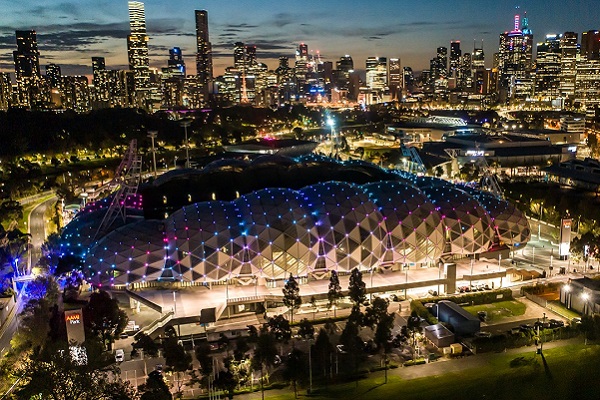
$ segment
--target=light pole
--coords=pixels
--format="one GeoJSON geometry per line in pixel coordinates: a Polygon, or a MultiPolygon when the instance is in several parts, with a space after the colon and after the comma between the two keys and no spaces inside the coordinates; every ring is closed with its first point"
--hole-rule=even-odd
{"type": "Polygon", "coordinates": [[[313,387],[312,365],[312,361],[311,352],[312,343],[313,339],[312,338],[308,340],[309,345],[308,349],[309,367],[309,394],[312,393],[313,387]]]}
{"type": "Polygon", "coordinates": [[[148,135],[147,136],[151,138],[151,148],[153,163],[153,169],[154,179],[158,178],[157,177],[157,168],[156,164],[155,147],[155,139],[157,136],[158,131],[148,131],[148,135]]]}
{"type": "Polygon", "coordinates": [[[185,137],[185,143],[186,159],[185,168],[190,168],[189,151],[188,133],[187,129],[191,124],[191,120],[187,119],[185,119],[180,122],[180,127],[181,125],[184,129],[185,137]]]}

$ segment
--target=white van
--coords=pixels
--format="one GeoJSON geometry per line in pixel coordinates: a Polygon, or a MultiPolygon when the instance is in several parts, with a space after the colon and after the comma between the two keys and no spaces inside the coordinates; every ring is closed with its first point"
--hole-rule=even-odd
{"type": "Polygon", "coordinates": [[[123,349],[117,349],[115,352],[115,361],[119,363],[124,361],[124,358],[125,354],[123,349]]]}

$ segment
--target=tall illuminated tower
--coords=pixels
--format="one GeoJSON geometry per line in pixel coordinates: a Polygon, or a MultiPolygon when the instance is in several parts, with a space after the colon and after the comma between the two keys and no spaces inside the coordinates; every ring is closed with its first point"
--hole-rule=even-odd
{"type": "Polygon", "coordinates": [[[144,3],[137,1],[128,1],[130,24],[130,34],[127,39],[129,65],[130,69],[133,73],[135,82],[135,90],[146,89],[149,83],[149,65],[148,42],[148,36],[146,32],[146,24],[144,3]]]}
{"type": "Polygon", "coordinates": [[[528,20],[526,15],[521,22],[520,15],[516,14],[514,18],[514,30],[500,34],[498,61],[498,65],[500,77],[500,89],[505,91],[507,98],[525,98],[533,93],[533,81],[532,77],[533,73],[533,34],[528,25],[528,20]]]}
{"type": "Polygon", "coordinates": [[[561,57],[560,80],[560,94],[564,97],[572,97],[575,92],[576,72],[577,58],[579,49],[578,42],[578,34],[574,32],[565,32],[561,37],[560,41],[561,57]]]}
{"type": "Polygon", "coordinates": [[[400,93],[402,85],[402,72],[400,60],[399,58],[390,58],[389,62],[388,75],[388,82],[391,96],[392,100],[398,100],[400,96],[400,93]]]}
{"type": "Polygon", "coordinates": [[[208,12],[205,10],[195,10],[196,32],[196,40],[197,50],[196,63],[198,82],[201,87],[201,91],[206,96],[209,91],[209,86],[213,78],[212,47],[209,38],[208,12]]]}
{"type": "Polygon", "coordinates": [[[16,31],[17,50],[13,52],[13,56],[15,67],[18,95],[18,104],[24,106],[30,106],[36,100],[35,89],[40,86],[38,83],[41,77],[39,60],[40,54],[38,50],[36,31],[32,30],[26,31],[16,31]]]}

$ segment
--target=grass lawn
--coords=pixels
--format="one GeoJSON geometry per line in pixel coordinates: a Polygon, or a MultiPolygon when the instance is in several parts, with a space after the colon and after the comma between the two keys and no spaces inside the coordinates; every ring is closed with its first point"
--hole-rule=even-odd
{"type": "MultiPolygon", "coordinates": [[[[600,388],[600,381],[596,378],[600,367],[600,348],[596,346],[586,346],[579,344],[544,350],[544,356],[535,355],[531,347],[521,354],[494,354],[485,358],[483,366],[479,364],[461,373],[452,372],[452,362],[447,362],[446,372],[441,375],[405,380],[390,371],[387,385],[383,383],[383,372],[378,372],[359,382],[357,387],[354,382],[331,386],[327,389],[318,389],[313,396],[301,396],[317,400],[326,399],[348,399],[375,400],[398,399],[406,400],[417,399],[493,399],[497,400],[528,399],[542,400],[549,399],[597,399],[600,388]],[[512,360],[517,366],[510,366],[512,360]]],[[[276,400],[293,399],[293,393],[281,395],[272,395],[266,391],[265,398],[276,400]]]]}
{"type": "Polygon", "coordinates": [[[581,315],[574,311],[567,309],[564,305],[559,302],[561,301],[549,301],[548,303],[548,307],[555,311],[566,318],[572,320],[572,319],[577,317],[581,317],[581,315]]]}
{"type": "Polygon", "coordinates": [[[513,300],[511,301],[505,301],[487,304],[472,306],[467,306],[463,308],[470,313],[476,316],[479,311],[487,311],[487,322],[497,322],[503,318],[522,315],[525,313],[526,305],[518,301],[513,300]]]}

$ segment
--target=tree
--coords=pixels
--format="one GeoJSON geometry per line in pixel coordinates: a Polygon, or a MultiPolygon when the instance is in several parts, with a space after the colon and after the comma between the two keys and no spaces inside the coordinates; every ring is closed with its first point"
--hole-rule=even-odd
{"type": "Polygon", "coordinates": [[[290,319],[293,324],[293,320],[294,310],[299,308],[302,302],[301,297],[299,293],[300,289],[296,280],[291,273],[283,289],[283,302],[285,306],[289,308],[290,314],[290,319]]]}
{"type": "Polygon", "coordinates": [[[349,354],[352,359],[355,373],[359,372],[358,371],[358,367],[360,359],[359,357],[362,353],[362,347],[363,343],[359,336],[359,325],[351,320],[348,320],[342,333],[340,336],[340,342],[344,347],[345,353],[349,354]]]}
{"type": "Polygon", "coordinates": [[[49,322],[52,314],[51,310],[52,304],[45,298],[33,298],[26,303],[23,310],[20,315],[19,329],[12,339],[11,344],[15,349],[20,349],[39,348],[46,342],[50,330],[50,326],[49,322]]]}
{"type": "Polygon", "coordinates": [[[246,358],[246,354],[250,349],[247,338],[241,336],[236,339],[235,345],[236,343],[236,347],[234,351],[234,359],[237,361],[241,361],[246,358]]]}
{"type": "Polygon", "coordinates": [[[161,372],[157,371],[153,371],[148,374],[148,377],[145,384],[140,385],[138,390],[142,394],[139,400],[171,400],[172,398],[169,388],[165,381],[161,372]]]}
{"type": "Polygon", "coordinates": [[[387,311],[389,303],[389,301],[385,299],[376,296],[371,305],[368,306],[365,311],[365,315],[363,319],[363,325],[372,329],[386,316],[388,315],[387,311]]]}
{"type": "Polygon", "coordinates": [[[158,354],[159,346],[150,336],[143,332],[141,332],[136,335],[136,340],[132,344],[133,349],[140,349],[144,351],[144,353],[151,357],[156,357],[158,354]]]}
{"type": "Polygon", "coordinates": [[[3,265],[9,267],[15,275],[25,275],[28,271],[25,270],[26,266],[22,263],[24,255],[26,254],[31,236],[27,233],[23,233],[18,229],[13,229],[9,231],[5,231],[3,227],[0,231],[0,259],[3,265]]]}
{"type": "Polygon", "coordinates": [[[312,339],[314,336],[314,328],[313,324],[307,319],[305,318],[301,320],[299,324],[298,335],[304,338],[305,339],[312,339]]]}
{"type": "Polygon", "coordinates": [[[387,357],[391,350],[391,333],[394,323],[394,315],[386,312],[380,314],[378,319],[374,337],[374,341],[376,344],[378,349],[381,353],[381,355],[385,368],[385,383],[387,383],[387,379],[388,361],[387,357]]]}
{"type": "Polygon", "coordinates": [[[27,285],[25,293],[29,299],[36,299],[47,298],[50,303],[56,303],[58,299],[59,291],[58,285],[54,279],[51,275],[39,275],[32,281],[27,285]]]}
{"type": "Polygon", "coordinates": [[[304,376],[304,372],[307,368],[306,364],[304,360],[304,353],[298,349],[294,348],[289,354],[285,363],[284,378],[289,381],[292,385],[294,392],[295,398],[298,398],[297,391],[297,384],[304,376]]]}
{"type": "Polygon", "coordinates": [[[181,373],[190,370],[192,359],[191,355],[186,352],[183,346],[179,343],[179,339],[173,328],[169,333],[165,332],[166,337],[163,342],[163,346],[165,361],[168,370],[176,373],[177,392],[180,393],[182,385],[181,373]]]}
{"type": "Polygon", "coordinates": [[[214,382],[215,387],[219,388],[227,392],[227,396],[230,400],[234,398],[234,393],[235,389],[238,384],[238,381],[233,373],[228,369],[222,370],[218,373],[214,382]]]}
{"type": "Polygon", "coordinates": [[[335,270],[332,270],[331,272],[328,290],[327,297],[328,297],[329,305],[328,303],[329,308],[334,307],[334,317],[337,317],[336,313],[337,307],[337,301],[343,296],[339,280],[339,276],[335,270]]]}
{"type": "Polygon", "coordinates": [[[261,384],[261,392],[262,400],[264,400],[264,370],[274,365],[275,357],[277,354],[277,350],[275,344],[275,339],[271,333],[263,329],[258,336],[256,346],[252,360],[252,365],[255,370],[260,370],[261,376],[260,382],[261,384]]]}
{"type": "Polygon", "coordinates": [[[355,307],[360,307],[366,300],[366,285],[362,279],[362,272],[358,268],[354,268],[351,272],[349,282],[348,293],[350,300],[354,303],[355,307]]]}
{"type": "Polygon", "coordinates": [[[270,319],[267,324],[269,331],[277,341],[288,341],[291,337],[291,330],[290,323],[284,316],[280,314],[270,319]]]}
{"type": "Polygon", "coordinates": [[[330,361],[330,357],[334,349],[329,339],[329,336],[324,328],[321,328],[315,342],[314,347],[314,357],[317,369],[323,371],[323,377],[326,377],[330,361]]]}
{"type": "Polygon", "coordinates": [[[94,334],[100,337],[100,338],[105,347],[114,340],[119,334],[123,332],[128,322],[128,318],[125,312],[119,309],[118,300],[111,298],[109,294],[105,291],[100,291],[91,294],[89,301],[84,310],[84,321],[87,328],[94,334]]]}
{"type": "Polygon", "coordinates": [[[0,221],[7,222],[9,223],[15,221],[21,220],[23,217],[23,208],[19,201],[8,199],[3,199],[0,204],[0,221]]]}
{"type": "Polygon", "coordinates": [[[58,265],[61,256],[60,239],[60,235],[57,233],[51,233],[46,240],[41,246],[42,257],[40,258],[39,263],[40,266],[46,269],[47,272],[54,274],[58,265]]]}
{"type": "Polygon", "coordinates": [[[210,355],[210,345],[206,342],[202,342],[196,346],[194,350],[196,358],[200,365],[200,371],[204,376],[208,376],[212,374],[213,370],[213,359],[210,355]]]}
{"type": "Polygon", "coordinates": [[[15,393],[18,400],[29,400],[33,398],[60,400],[132,400],[137,398],[134,390],[126,383],[120,380],[118,370],[114,365],[114,360],[109,359],[110,355],[104,354],[101,343],[87,342],[84,347],[86,356],[86,363],[74,356],[70,346],[65,342],[55,342],[49,341],[45,346],[34,351],[29,359],[23,362],[17,370],[17,374],[22,377],[15,393]]]}

